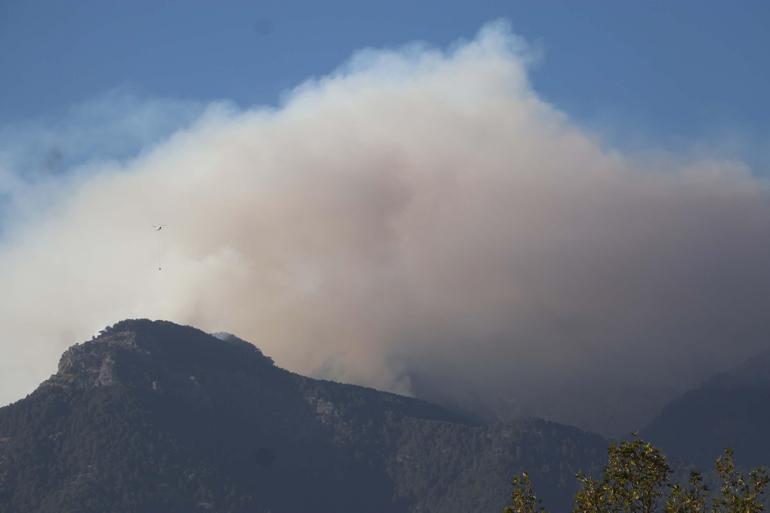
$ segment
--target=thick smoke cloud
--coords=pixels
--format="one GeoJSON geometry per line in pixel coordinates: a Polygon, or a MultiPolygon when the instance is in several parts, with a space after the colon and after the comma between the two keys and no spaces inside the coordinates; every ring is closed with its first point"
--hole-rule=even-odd
{"type": "Polygon", "coordinates": [[[364,51],[331,76],[307,82],[288,95],[282,108],[244,111],[211,108],[192,126],[133,161],[55,182],[60,194],[27,189],[15,200],[39,212],[14,225],[0,248],[1,401],[17,400],[53,369],[60,351],[105,326],[126,317],[164,318],[214,331],[227,330],[254,342],[281,365],[295,371],[417,395],[475,411],[540,415],[607,431],[635,427],[667,396],[770,345],[770,195],[766,184],[740,163],[635,157],[610,149],[535,94],[528,81],[526,48],[500,23],[445,52],[414,45],[397,51],[364,51]],[[167,232],[153,232],[152,223],[168,223],[167,232]]]}

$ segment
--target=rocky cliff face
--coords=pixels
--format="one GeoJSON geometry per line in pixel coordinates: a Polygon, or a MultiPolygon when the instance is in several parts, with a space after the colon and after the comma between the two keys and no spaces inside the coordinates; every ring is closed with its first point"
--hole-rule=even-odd
{"type": "Polygon", "coordinates": [[[58,372],[25,399],[0,410],[0,512],[163,512],[167,511],[276,512],[334,511],[339,512],[448,512],[497,511],[507,500],[511,475],[528,469],[548,505],[567,510],[574,487],[574,472],[593,468],[604,458],[605,442],[601,437],[556,424],[535,420],[485,426],[429,403],[361,387],[310,379],[279,369],[253,345],[233,337],[214,337],[195,329],[166,322],[136,320],[117,323],[92,340],[72,347],[62,356],[58,372]]]}

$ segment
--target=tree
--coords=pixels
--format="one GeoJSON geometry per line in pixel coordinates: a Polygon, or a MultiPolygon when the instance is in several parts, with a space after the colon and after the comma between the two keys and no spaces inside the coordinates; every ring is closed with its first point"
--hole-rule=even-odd
{"type": "Polygon", "coordinates": [[[598,513],[607,511],[606,506],[606,498],[604,492],[604,485],[589,475],[582,473],[578,473],[577,478],[580,483],[580,487],[575,497],[573,513],[598,513]]]}
{"type": "Polygon", "coordinates": [[[676,484],[671,487],[671,491],[665,505],[665,513],[705,513],[706,509],[709,489],[703,482],[703,477],[700,472],[692,471],[690,475],[687,488],[680,484],[676,484]]]}
{"type": "Polygon", "coordinates": [[[768,472],[763,468],[752,469],[747,476],[736,469],[733,459],[732,449],[726,449],[723,454],[716,461],[716,469],[721,479],[720,496],[714,498],[713,505],[713,513],[761,513],[764,509],[762,498],[768,483],[768,472]]]}
{"type": "Polygon", "coordinates": [[[511,496],[511,505],[504,508],[503,513],[546,513],[539,500],[534,493],[533,488],[527,473],[523,473],[514,477],[512,481],[513,489],[511,496]]]}
{"type": "Polygon", "coordinates": [[[611,444],[608,450],[608,461],[603,470],[601,479],[597,480],[585,474],[577,474],[581,485],[575,499],[574,513],[655,513],[659,499],[664,495],[664,487],[672,471],[660,450],[635,436],[631,439],[615,444],[611,444]]]}
{"type": "MultiPolygon", "coordinates": [[[[575,497],[573,513],[762,513],[764,509],[764,494],[770,481],[770,477],[764,468],[753,469],[746,475],[739,471],[734,464],[732,451],[728,448],[716,461],[715,467],[721,484],[718,495],[712,497],[701,473],[693,470],[686,485],[669,483],[672,471],[661,451],[657,448],[634,435],[632,439],[611,445],[608,449],[608,460],[599,479],[583,473],[576,475],[580,485],[575,497]],[[711,508],[708,512],[709,498],[711,498],[711,508]]],[[[504,513],[546,513],[535,494],[527,474],[523,473],[513,479],[513,490],[510,505],[504,509],[504,513]]]]}

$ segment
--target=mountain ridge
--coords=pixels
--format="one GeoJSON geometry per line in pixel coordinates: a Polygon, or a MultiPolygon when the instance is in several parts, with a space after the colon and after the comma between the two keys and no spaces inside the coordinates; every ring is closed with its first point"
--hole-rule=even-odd
{"type": "Polygon", "coordinates": [[[319,511],[422,512],[488,511],[501,508],[509,494],[509,479],[516,471],[528,470],[550,506],[568,508],[575,487],[574,472],[595,468],[603,458],[606,441],[602,437],[574,428],[536,419],[488,425],[423,401],[371,389],[308,378],[280,369],[256,347],[235,337],[221,340],[194,328],[164,321],[126,320],[105,329],[92,340],[71,347],[62,356],[58,371],[29,396],[0,410],[0,512],[25,511],[32,513],[105,511],[153,513],[165,511],[290,512],[319,511]]]}
{"type": "Polygon", "coordinates": [[[704,468],[710,468],[715,458],[727,447],[734,449],[736,462],[747,467],[752,467],[770,464],[770,442],[766,436],[770,431],[770,348],[748,359],[730,370],[716,374],[698,386],[671,400],[663,409],[642,431],[642,435],[662,447],[668,454],[704,468]]]}

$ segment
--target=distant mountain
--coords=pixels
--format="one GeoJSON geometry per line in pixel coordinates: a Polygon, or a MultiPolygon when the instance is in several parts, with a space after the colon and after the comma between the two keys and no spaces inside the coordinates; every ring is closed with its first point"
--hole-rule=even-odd
{"type": "Polygon", "coordinates": [[[703,468],[709,468],[724,448],[729,447],[734,448],[737,463],[747,466],[770,465],[770,368],[770,349],[727,372],[714,376],[696,389],[688,392],[668,404],[643,432],[643,436],[658,444],[670,455],[695,464],[703,468]]]}
{"type": "Polygon", "coordinates": [[[574,472],[596,468],[604,459],[606,443],[602,437],[551,422],[531,420],[486,426],[429,403],[361,387],[311,379],[282,370],[252,345],[226,334],[215,337],[198,330],[161,321],[131,320],[117,323],[92,340],[69,348],[62,356],[57,373],[26,398],[0,410],[0,513],[93,513],[230,512],[459,512],[495,512],[507,502],[512,474],[527,469],[549,508],[568,510],[575,487],[574,472]]]}

